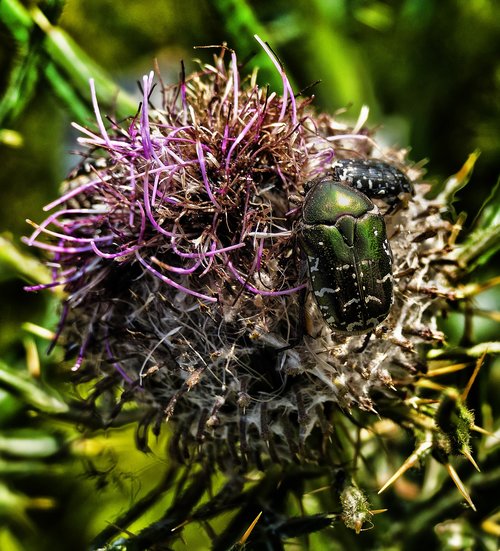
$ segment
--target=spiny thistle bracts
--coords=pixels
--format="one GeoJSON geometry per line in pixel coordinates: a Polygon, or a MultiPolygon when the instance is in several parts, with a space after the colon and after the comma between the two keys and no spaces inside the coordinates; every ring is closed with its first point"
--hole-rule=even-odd
{"type": "Polygon", "coordinates": [[[329,421],[333,409],[377,411],[376,396],[397,398],[397,389],[405,389],[421,366],[420,344],[443,340],[434,319],[442,300],[452,298],[444,269],[452,225],[441,216],[447,205],[427,199],[428,186],[419,182],[421,170],[407,161],[406,151],[384,148],[365,125],[363,115],[353,128],[327,114],[314,112],[310,99],[294,97],[288,78],[272,53],[263,45],[283,77],[282,95],[258,85],[256,72],[245,78],[239,73],[236,56],[225,49],[197,72],[162,90],[163,107],[152,106],[153,72],[142,80],[143,100],[136,116],[123,123],[104,124],[92,86],[98,133],[77,125],[88,160],[66,181],[62,196],[45,208],[53,211],[26,242],[50,252],[54,283],[32,289],[62,286],[66,294],[59,330],[68,348],[78,348],[73,368],[82,381],[96,381],[88,406],[99,402],[100,414],[110,421],[127,402],[135,401],[144,415],[139,431],[143,438],[149,424],[157,432],[167,420],[175,425],[171,452],[182,460],[196,453],[235,465],[261,464],[261,460],[288,462],[300,458],[318,462],[336,455],[332,446],[320,445],[332,431],[329,421]],[[415,194],[393,209],[375,199],[385,218],[394,258],[395,299],[389,315],[370,338],[334,333],[325,323],[310,295],[304,257],[295,234],[307,181],[326,175],[336,158],[381,159],[398,167],[415,183],[415,194]]]}

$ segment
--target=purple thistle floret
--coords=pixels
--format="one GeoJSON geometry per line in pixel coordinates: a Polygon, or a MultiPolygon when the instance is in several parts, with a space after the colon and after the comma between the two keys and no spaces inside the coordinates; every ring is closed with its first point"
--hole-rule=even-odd
{"type": "MultiPolygon", "coordinates": [[[[93,82],[91,90],[98,132],[76,125],[91,169],[73,173],[65,183],[62,195],[44,209],[52,212],[24,242],[48,251],[53,282],[29,288],[34,291],[62,286],[66,294],[58,333],[68,351],[77,345],[73,368],[79,378],[97,383],[87,402],[94,409],[101,394],[107,394],[106,420],[118,414],[125,402],[135,400],[144,411],[144,424],[152,423],[157,431],[165,420],[175,420],[177,435],[171,452],[183,459],[192,452],[193,446],[240,464],[251,462],[262,453],[274,460],[290,460],[298,452],[308,455],[304,442],[313,434],[328,434],[327,416],[332,407],[374,409],[372,391],[394,388],[392,374],[404,381],[418,362],[415,345],[424,339],[408,337],[408,330],[438,339],[430,294],[415,302],[409,290],[439,284],[431,259],[442,254],[450,228],[418,190],[414,199],[386,220],[394,257],[394,273],[407,274],[396,279],[395,303],[387,320],[360,354],[364,337],[335,334],[325,323],[309,295],[304,259],[294,235],[306,182],[325,174],[335,159],[381,157],[402,167],[406,153],[381,147],[366,128],[364,112],[353,128],[310,108],[311,99],[296,100],[283,68],[267,45],[258,40],[282,76],[282,96],[256,84],[256,75],[244,78],[239,74],[236,55],[225,48],[207,64],[175,85],[163,88],[163,106],[152,106],[153,72],[142,79],[142,102],[135,118],[105,128],[93,82]],[[421,234],[426,223],[436,231],[432,240],[416,245],[412,240],[421,234]]],[[[414,180],[420,173],[406,168],[414,180]]],[[[317,459],[316,448],[309,453],[317,459]]]]}
{"type": "MultiPolygon", "coordinates": [[[[123,263],[137,261],[150,273],[175,289],[207,302],[217,302],[217,288],[206,283],[202,292],[163,273],[151,265],[158,262],[164,272],[181,275],[200,273],[206,276],[213,263],[240,282],[248,280],[248,275],[242,275],[235,266],[242,247],[262,256],[263,241],[247,237],[263,222],[256,213],[243,217],[243,225],[235,228],[232,236],[225,227],[221,236],[221,216],[247,202],[250,194],[255,193],[260,182],[252,178],[252,170],[247,170],[247,186],[240,190],[241,171],[232,156],[241,155],[249,147],[248,164],[259,154],[272,153],[268,145],[258,146],[264,124],[269,124],[269,114],[279,109],[278,121],[284,119],[288,108],[287,95],[263,98],[263,92],[255,88],[256,98],[249,97],[239,110],[239,78],[236,55],[232,53],[232,87],[233,103],[227,95],[223,108],[225,112],[232,114],[231,122],[225,122],[219,143],[211,130],[201,125],[186,95],[186,83],[181,82],[182,98],[180,108],[174,103],[179,91],[168,94],[168,116],[163,121],[156,110],[149,114],[149,99],[153,84],[153,72],[143,78],[143,100],[139,117],[133,119],[129,129],[113,128],[114,135],[111,139],[103,123],[93,81],[91,87],[92,99],[100,136],[75,124],[86,136],[78,141],[83,145],[104,155],[111,170],[90,175],[92,181],[77,185],[73,181],[59,199],[47,206],[47,210],[75,199],[83,203],[89,195],[95,208],[64,208],[51,215],[37,228],[26,242],[51,252],[64,254],[66,264],[72,264],[75,269],[63,278],[55,271],[55,281],[47,287],[70,284],[77,277],[83,280],[95,267],[91,260],[95,255],[106,260],[118,260],[123,263]],[[157,260],[154,252],[162,235],[170,239],[168,250],[171,262],[167,263],[157,260]],[[195,228],[176,221],[194,211],[203,215],[204,228],[195,228]],[[41,234],[60,238],[57,245],[35,240],[41,234]],[[237,201],[230,195],[244,191],[245,197],[237,201]],[[187,257],[195,262],[187,269],[182,262],[187,257]],[[213,165],[223,152],[223,167],[213,165]],[[113,173],[112,167],[120,167],[118,182],[113,173]],[[206,193],[200,193],[199,178],[206,193]],[[49,226],[60,228],[60,232],[52,231],[49,226]],[[175,126],[180,119],[184,126],[175,126]]],[[[303,288],[304,284],[285,289],[259,289],[245,282],[245,289],[256,294],[279,295],[295,292],[303,288]]],[[[292,171],[298,171],[305,161],[291,153],[292,171]]],[[[296,126],[296,103],[291,94],[291,125],[296,126]]],[[[289,82],[282,71],[285,92],[290,90],[289,82]]],[[[210,67],[209,72],[225,71],[224,67],[210,67]]],[[[296,179],[296,174],[287,174],[288,178],[296,179]]],[[[222,113],[213,113],[209,116],[218,116],[222,118],[222,113]]],[[[278,133],[270,127],[270,134],[278,133]]],[[[268,230],[273,231],[272,220],[268,230]]]]}

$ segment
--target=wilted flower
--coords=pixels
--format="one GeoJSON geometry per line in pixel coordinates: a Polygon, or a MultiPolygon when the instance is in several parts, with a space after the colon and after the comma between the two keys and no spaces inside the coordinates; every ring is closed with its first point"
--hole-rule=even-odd
{"type": "Polygon", "coordinates": [[[425,198],[430,186],[420,182],[421,169],[407,160],[405,151],[383,147],[365,125],[365,111],[353,128],[326,114],[313,111],[310,98],[295,97],[285,74],[273,54],[263,45],[283,78],[282,94],[257,85],[257,74],[241,77],[235,54],[224,48],[212,61],[174,85],[162,87],[163,106],[152,106],[153,72],[142,79],[143,100],[135,118],[105,126],[92,88],[98,132],[74,125],[83,135],[79,141],[86,149],[86,160],[65,184],[63,195],[45,208],[52,212],[26,242],[49,251],[54,283],[36,288],[62,286],[67,294],[59,327],[68,351],[78,350],[73,368],[82,380],[96,381],[88,406],[98,403],[100,414],[110,421],[128,401],[136,402],[141,412],[140,443],[146,447],[146,427],[152,424],[156,433],[167,420],[175,425],[171,451],[177,458],[212,457],[225,467],[259,465],[268,460],[286,463],[300,459],[320,463],[327,458],[341,461],[341,451],[328,441],[332,411],[357,409],[378,412],[378,399],[399,401],[402,392],[423,367],[420,345],[444,339],[436,327],[436,313],[443,299],[455,298],[448,289],[447,256],[451,249],[452,224],[443,217],[444,200],[425,198]],[[395,294],[390,314],[369,337],[336,333],[326,324],[309,292],[307,269],[297,233],[306,182],[328,175],[336,159],[381,159],[401,169],[415,185],[414,197],[402,197],[396,207],[375,199],[385,219],[392,251],[395,294]]]}

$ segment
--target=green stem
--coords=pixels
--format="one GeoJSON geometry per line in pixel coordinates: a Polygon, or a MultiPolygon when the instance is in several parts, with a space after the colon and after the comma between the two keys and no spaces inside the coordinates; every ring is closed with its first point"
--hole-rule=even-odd
{"type": "MultiPolygon", "coordinates": [[[[18,0],[1,0],[0,5],[0,20],[6,24],[17,43],[20,50],[29,50],[26,54],[32,54],[29,42],[35,30],[40,29],[43,33],[42,51],[48,58],[48,62],[44,68],[46,78],[51,84],[56,94],[63,98],[73,115],[79,122],[84,123],[93,116],[93,112],[88,82],[91,77],[95,80],[98,97],[104,108],[108,110],[112,109],[117,118],[123,118],[133,115],[137,110],[138,102],[119,87],[104,70],[89,57],[71,38],[63,29],[53,26],[37,6],[28,11],[18,0]],[[81,102],[74,103],[75,96],[83,98],[86,111],[82,111],[81,102]],[[68,93],[67,87],[72,87],[73,94],[68,93]],[[64,89],[60,88],[64,80],[64,89]]],[[[13,110],[13,116],[19,112],[16,101],[20,77],[30,76],[31,89],[36,77],[27,69],[34,69],[28,66],[32,61],[32,55],[23,55],[19,59],[6,95],[0,107],[0,118],[10,114],[9,109],[13,110]]],[[[40,61],[36,68],[40,70],[40,61]]],[[[27,94],[23,94],[25,100],[27,94]]],[[[45,58],[41,55],[40,60],[45,58]]]]}

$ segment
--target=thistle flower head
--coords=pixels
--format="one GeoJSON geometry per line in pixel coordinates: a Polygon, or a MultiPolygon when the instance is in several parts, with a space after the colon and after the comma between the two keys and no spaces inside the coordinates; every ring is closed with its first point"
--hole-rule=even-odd
{"type": "Polygon", "coordinates": [[[174,85],[162,86],[162,106],[152,105],[153,72],[142,79],[143,99],[135,118],[105,126],[92,88],[98,131],[77,126],[88,160],[66,180],[62,195],[46,208],[51,212],[26,242],[49,252],[54,281],[45,287],[62,286],[66,293],[60,327],[67,347],[78,347],[73,368],[82,380],[96,381],[89,403],[93,405],[104,392],[111,398],[99,405],[101,414],[111,420],[129,400],[137,403],[143,418],[142,427],[152,424],[157,432],[167,420],[175,425],[171,452],[182,460],[196,453],[239,465],[294,461],[299,456],[319,463],[336,452],[320,444],[330,432],[329,418],[333,409],[377,411],[377,396],[395,396],[395,391],[408,384],[421,365],[419,345],[444,338],[436,329],[435,315],[441,300],[454,297],[447,289],[446,258],[452,225],[442,217],[443,201],[426,199],[428,186],[420,182],[421,170],[407,161],[405,151],[383,147],[365,125],[365,111],[353,127],[312,108],[310,99],[295,97],[285,73],[269,50],[284,82],[280,93],[258,85],[256,72],[245,78],[240,72],[235,54],[224,48],[212,61],[174,85]],[[306,182],[328,174],[337,158],[381,159],[400,168],[415,183],[415,195],[394,208],[374,199],[383,213],[393,254],[394,300],[389,316],[366,342],[366,336],[337,333],[328,327],[311,296],[304,256],[296,236],[306,182]]]}

